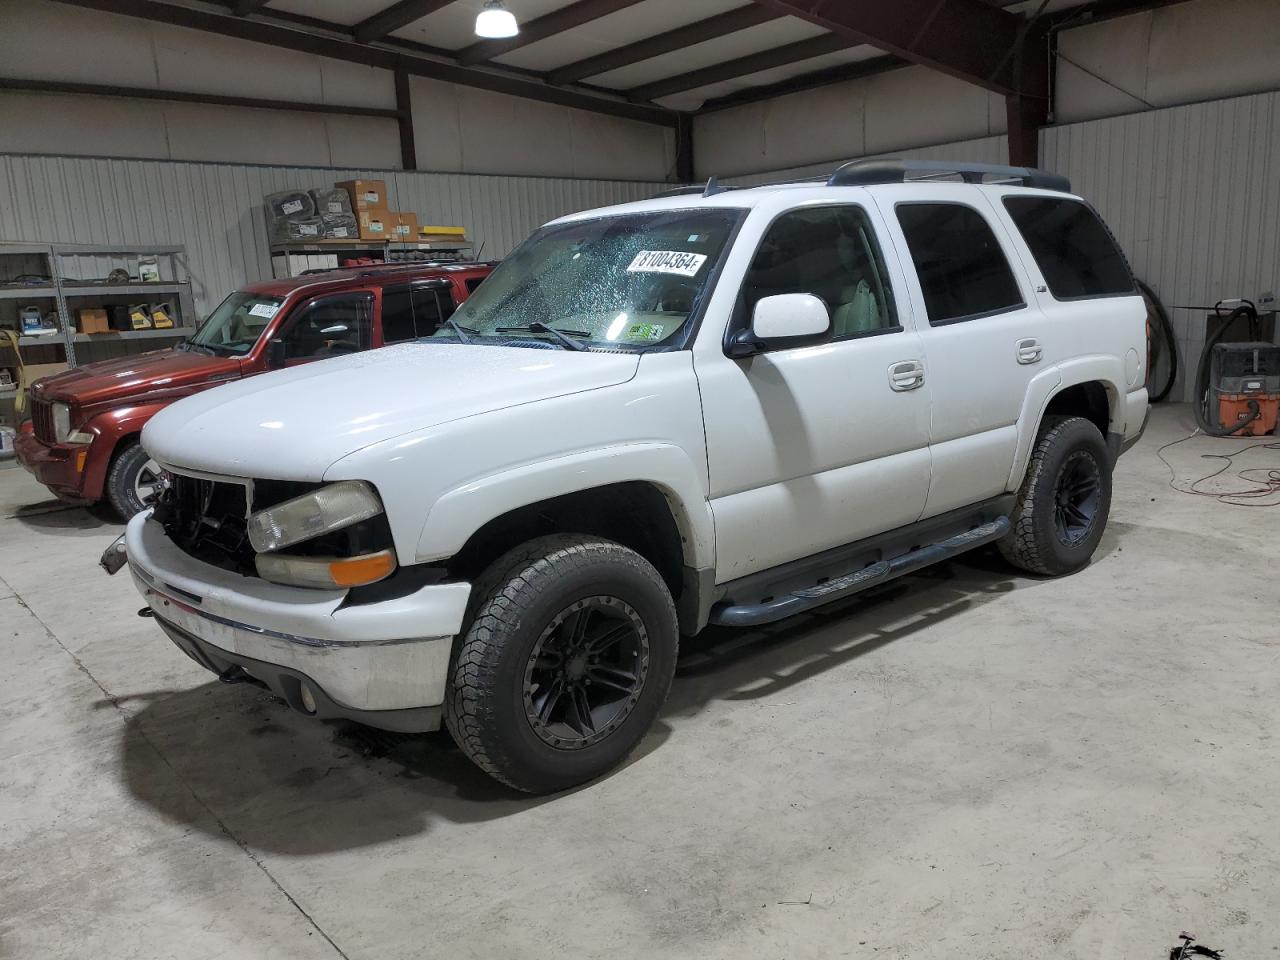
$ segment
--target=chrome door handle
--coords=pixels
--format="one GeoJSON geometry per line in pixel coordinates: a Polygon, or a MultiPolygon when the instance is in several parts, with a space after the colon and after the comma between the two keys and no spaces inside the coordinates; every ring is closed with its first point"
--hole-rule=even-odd
{"type": "Polygon", "coordinates": [[[903,392],[919,388],[924,382],[924,369],[921,361],[913,360],[895,363],[889,367],[888,373],[891,389],[898,392],[903,392]]]}
{"type": "Polygon", "coordinates": [[[1030,364],[1038,362],[1042,357],[1042,346],[1036,338],[1027,338],[1018,341],[1016,345],[1017,359],[1019,364],[1030,364]]]}

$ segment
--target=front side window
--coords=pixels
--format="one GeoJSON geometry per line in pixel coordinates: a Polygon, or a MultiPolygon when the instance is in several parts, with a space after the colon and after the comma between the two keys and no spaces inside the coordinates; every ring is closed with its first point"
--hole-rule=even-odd
{"type": "Polygon", "coordinates": [[[248,354],[278,312],[283,302],[282,298],[237,291],[228,296],[213,312],[189,342],[196,347],[222,356],[242,356],[248,354]]]}
{"type": "Polygon", "coordinates": [[[986,219],[974,208],[958,203],[901,203],[896,210],[922,289],[929,321],[933,325],[973,319],[1024,306],[1023,299],[1007,259],[986,219]]]}
{"type": "Polygon", "coordinates": [[[747,324],[757,302],[763,297],[791,293],[809,293],[825,301],[831,317],[833,339],[837,340],[887,330],[899,329],[891,290],[871,224],[861,207],[847,205],[796,209],[778,217],[768,229],[754,257],[743,284],[741,324],[747,324]]]}
{"type": "Polygon", "coordinates": [[[286,360],[318,359],[366,350],[371,347],[372,294],[362,293],[321,298],[303,307],[283,336],[286,360]]]}
{"type": "Polygon", "coordinates": [[[1126,260],[1105,226],[1085,203],[1072,199],[1034,196],[1008,196],[1004,198],[1005,206],[1036,261],[1053,296],[1060,300],[1130,294],[1135,293],[1135,285],[1126,260]]]}
{"type": "MultiPolygon", "coordinates": [[[[550,226],[538,231],[495,269],[452,316],[471,342],[565,347],[557,336],[539,328],[544,324],[587,346],[642,350],[683,346],[729,239],[744,212],[724,208],[698,211],[682,210],[611,216],[550,226]]],[[[435,334],[439,337],[458,336],[447,324],[435,334]]]]}

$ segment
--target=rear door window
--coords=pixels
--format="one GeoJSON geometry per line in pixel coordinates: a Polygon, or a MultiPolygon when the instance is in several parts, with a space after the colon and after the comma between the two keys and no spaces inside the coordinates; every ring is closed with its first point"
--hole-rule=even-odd
{"type": "Polygon", "coordinates": [[[447,286],[436,284],[419,284],[412,287],[412,302],[416,328],[418,338],[433,335],[447,317],[453,313],[454,307],[453,299],[447,286]]]}
{"type": "Polygon", "coordinates": [[[1036,261],[1053,296],[1061,300],[1131,294],[1135,293],[1135,285],[1126,260],[1105,225],[1086,204],[1072,199],[1036,196],[1005,196],[1004,204],[1036,261]]]}
{"type": "Polygon", "coordinates": [[[415,331],[414,314],[409,285],[384,288],[382,295],[381,324],[384,345],[414,339],[417,335],[415,331]]]}
{"type": "Polygon", "coordinates": [[[975,319],[1023,307],[1024,301],[1007,259],[989,223],[977,210],[963,203],[899,203],[896,212],[912,258],[923,294],[930,324],[935,325],[975,319]]]}

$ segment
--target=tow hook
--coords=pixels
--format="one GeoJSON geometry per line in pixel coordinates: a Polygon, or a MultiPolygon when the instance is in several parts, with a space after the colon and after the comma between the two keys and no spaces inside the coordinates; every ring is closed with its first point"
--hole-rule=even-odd
{"type": "Polygon", "coordinates": [[[99,563],[108,575],[114,575],[127,563],[125,536],[121,535],[108,546],[101,556],[99,563]]]}
{"type": "Polygon", "coordinates": [[[218,678],[222,683],[231,684],[250,682],[251,679],[241,666],[237,665],[232,665],[219,674],[218,678]]]}

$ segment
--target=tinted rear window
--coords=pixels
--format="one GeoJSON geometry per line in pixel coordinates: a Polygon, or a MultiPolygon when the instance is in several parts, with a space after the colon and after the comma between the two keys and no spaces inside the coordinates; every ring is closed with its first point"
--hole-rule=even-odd
{"type": "Polygon", "coordinates": [[[948,323],[1006,311],[1023,305],[1022,297],[1007,260],[991,228],[984,217],[971,207],[956,203],[921,203],[898,204],[897,215],[914,262],[931,324],[948,323]]]}
{"type": "Polygon", "coordinates": [[[1053,296],[1058,300],[1134,293],[1134,284],[1127,262],[1105,226],[1087,205],[1070,199],[1032,196],[1011,196],[1004,199],[1005,205],[1033,255],[1053,296]]]}

